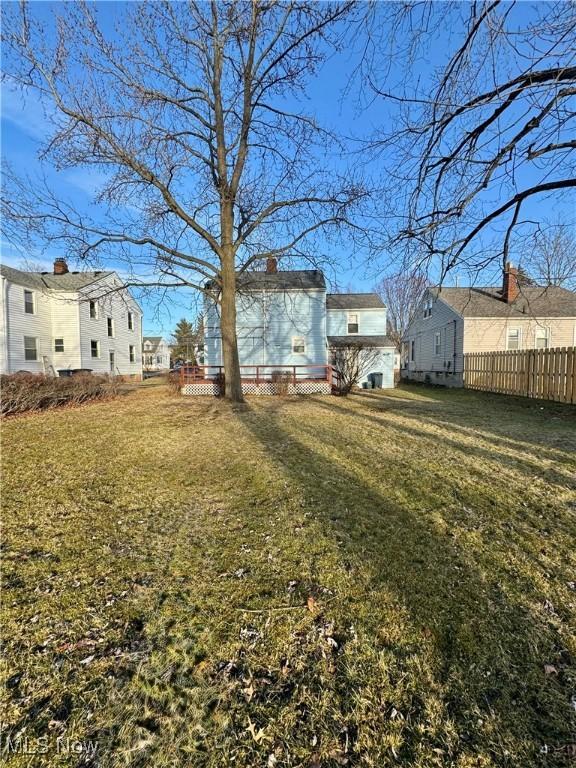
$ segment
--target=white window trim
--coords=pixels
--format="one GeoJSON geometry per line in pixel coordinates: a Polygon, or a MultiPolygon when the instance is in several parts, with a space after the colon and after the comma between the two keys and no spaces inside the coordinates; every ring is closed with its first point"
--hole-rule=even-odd
{"type": "Polygon", "coordinates": [[[26,288],[23,290],[24,310],[24,314],[31,315],[36,315],[36,298],[35,291],[26,288]],[[26,294],[30,294],[32,301],[32,312],[26,312],[26,294]]]}
{"type": "Polygon", "coordinates": [[[91,339],[90,341],[91,359],[100,359],[101,355],[100,342],[99,340],[91,339]],[[92,354],[92,347],[93,343],[96,343],[96,346],[97,354],[95,355],[92,354]]]}
{"type": "Polygon", "coordinates": [[[294,336],[292,339],[292,354],[306,354],[306,341],[305,337],[298,336],[294,336]],[[296,351],[294,346],[300,346],[304,347],[302,351],[296,351]],[[301,341],[302,343],[297,345],[295,341],[301,341]]]}
{"type": "Polygon", "coordinates": [[[107,332],[108,338],[115,338],[115,327],[114,318],[109,316],[107,318],[107,332]],[[108,330],[109,328],[111,329],[111,333],[110,334],[108,330]]]}
{"type": "Polygon", "coordinates": [[[537,326],[534,331],[534,348],[538,349],[540,348],[547,349],[552,347],[551,340],[551,328],[548,326],[537,326]],[[544,332],[544,337],[547,343],[546,343],[545,347],[537,347],[536,343],[540,333],[544,332]]]}
{"type": "Polygon", "coordinates": [[[127,318],[128,331],[134,331],[135,327],[134,318],[134,313],[130,311],[128,311],[127,318]]]}
{"type": "Polygon", "coordinates": [[[517,351],[522,349],[522,342],[523,340],[522,327],[511,326],[506,328],[506,350],[517,351]],[[509,347],[509,335],[511,331],[518,331],[518,346],[516,350],[509,347]]]}
{"type": "Polygon", "coordinates": [[[438,357],[442,355],[442,337],[441,332],[434,332],[434,357],[438,357]],[[436,343],[438,339],[438,344],[436,343]]]}
{"type": "Polygon", "coordinates": [[[135,345],[129,345],[129,362],[131,363],[135,363],[136,361],[136,349],[135,345]]]}
{"type": "Polygon", "coordinates": [[[23,336],[24,352],[24,360],[27,362],[38,362],[39,358],[38,345],[38,338],[29,336],[23,336]],[[26,355],[26,339],[34,339],[34,348],[35,358],[28,358],[26,355]]]}

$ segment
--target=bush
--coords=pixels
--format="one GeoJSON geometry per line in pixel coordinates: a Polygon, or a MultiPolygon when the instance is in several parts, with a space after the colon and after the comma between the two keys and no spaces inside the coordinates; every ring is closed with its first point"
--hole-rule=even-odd
{"type": "Polygon", "coordinates": [[[181,377],[179,371],[170,371],[167,375],[166,379],[169,387],[171,391],[175,394],[179,394],[181,389],[181,377]]]}
{"type": "Polygon", "coordinates": [[[293,375],[291,373],[280,370],[273,370],[271,376],[273,394],[280,396],[288,396],[290,389],[293,379],[293,375]]]}
{"type": "Polygon", "coordinates": [[[79,404],[89,400],[98,399],[115,395],[118,391],[119,383],[111,377],[88,374],[78,374],[64,378],[51,377],[40,374],[17,373],[9,375],[0,376],[1,397],[0,402],[0,412],[4,415],[8,415],[46,409],[69,404],[79,404]]]}

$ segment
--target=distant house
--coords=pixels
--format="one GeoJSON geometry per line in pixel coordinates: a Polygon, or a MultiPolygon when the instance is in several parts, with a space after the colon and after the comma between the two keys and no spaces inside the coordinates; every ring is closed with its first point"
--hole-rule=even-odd
{"type": "MultiPolygon", "coordinates": [[[[296,376],[307,380],[300,391],[324,391],[320,386],[313,388],[313,383],[326,375],[326,370],[330,363],[330,349],[351,342],[376,350],[379,354],[372,357],[371,369],[363,372],[362,381],[366,381],[371,374],[378,374],[383,387],[393,387],[394,344],[386,335],[386,308],[379,297],[373,293],[335,294],[327,293],[324,275],[318,270],[277,271],[276,259],[268,259],[267,271],[238,273],[237,332],[240,362],[243,378],[253,379],[257,376],[267,377],[275,367],[279,370],[294,371],[296,376]]],[[[205,315],[204,364],[213,369],[223,365],[218,307],[207,299],[205,315]]]]}
{"type": "Polygon", "coordinates": [[[401,369],[402,378],[456,386],[463,385],[463,354],[476,352],[571,346],[576,343],[576,293],[560,287],[539,287],[518,282],[518,270],[508,264],[503,275],[502,287],[429,288],[403,337],[401,369]]]}
{"type": "Polygon", "coordinates": [[[142,371],[141,344],[141,328],[142,310],[114,272],[108,271],[70,272],[64,258],[57,258],[52,272],[38,272],[24,271],[5,266],[0,267],[1,290],[0,295],[0,373],[25,371],[55,375],[61,372],[83,369],[141,379],[142,371]]]}
{"type": "Polygon", "coordinates": [[[170,346],[162,337],[152,336],[144,336],[142,340],[142,344],[143,366],[145,371],[155,371],[168,370],[170,367],[170,346]]]}

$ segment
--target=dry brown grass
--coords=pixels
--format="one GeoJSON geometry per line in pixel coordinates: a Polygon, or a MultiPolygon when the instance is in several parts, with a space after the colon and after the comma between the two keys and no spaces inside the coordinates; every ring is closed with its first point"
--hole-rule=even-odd
{"type": "Polygon", "coordinates": [[[363,393],[346,398],[256,398],[236,409],[219,400],[176,397],[157,385],[111,401],[9,421],[4,426],[4,714],[4,737],[48,738],[46,755],[4,755],[13,766],[266,766],[287,767],[385,766],[481,768],[569,765],[574,730],[576,577],[575,409],[474,393],[418,389],[363,393]],[[98,742],[96,757],[55,751],[57,736],[98,742]]]}

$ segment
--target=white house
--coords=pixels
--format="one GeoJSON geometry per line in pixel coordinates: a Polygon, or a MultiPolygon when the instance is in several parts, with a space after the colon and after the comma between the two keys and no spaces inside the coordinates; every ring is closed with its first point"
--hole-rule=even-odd
{"type": "Polygon", "coordinates": [[[94,372],[126,376],[137,379],[142,377],[141,335],[142,310],[113,271],[69,272],[65,259],[55,259],[53,272],[27,272],[4,266],[0,266],[0,373],[11,373],[21,371],[58,375],[60,371],[86,369],[94,372]]]}
{"type": "Polygon", "coordinates": [[[145,371],[157,371],[168,370],[170,367],[170,348],[168,344],[162,337],[144,336],[142,345],[143,357],[143,365],[145,371]]]}

